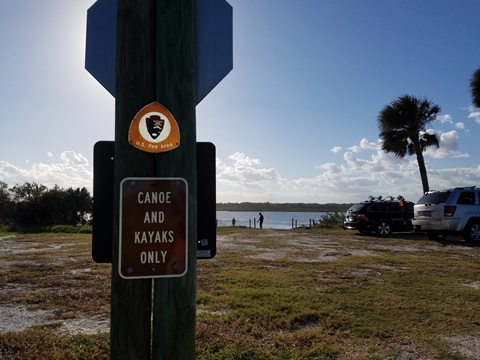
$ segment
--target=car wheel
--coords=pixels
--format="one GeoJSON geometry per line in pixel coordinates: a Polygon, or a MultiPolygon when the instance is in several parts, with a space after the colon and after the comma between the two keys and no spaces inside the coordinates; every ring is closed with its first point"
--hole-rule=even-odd
{"type": "Polygon", "coordinates": [[[390,224],[386,221],[381,221],[376,224],[375,229],[376,233],[381,236],[386,236],[390,234],[391,232],[391,228],[390,224]]]}
{"type": "Polygon", "coordinates": [[[480,222],[474,222],[467,224],[467,225],[464,230],[463,234],[463,238],[467,241],[472,242],[480,242],[480,222]]]}
{"type": "Polygon", "coordinates": [[[446,239],[446,234],[441,232],[432,231],[428,231],[427,230],[426,235],[429,240],[439,240],[441,241],[446,239]]]}

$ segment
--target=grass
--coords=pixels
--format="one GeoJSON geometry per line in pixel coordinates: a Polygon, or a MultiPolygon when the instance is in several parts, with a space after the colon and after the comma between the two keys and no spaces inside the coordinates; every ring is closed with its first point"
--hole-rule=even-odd
{"type": "Polygon", "coordinates": [[[96,360],[109,359],[109,333],[98,334],[94,336],[81,334],[75,335],[60,335],[55,330],[47,326],[45,327],[35,327],[19,333],[9,333],[1,334],[0,339],[0,359],[56,359],[61,360],[65,359],[92,360],[96,360]]]}
{"type": "MultiPolygon", "coordinates": [[[[213,316],[206,312],[199,315],[200,354],[205,354],[204,359],[248,358],[252,356],[265,359],[348,359],[393,358],[408,348],[410,352],[436,359],[466,358],[452,350],[443,339],[454,334],[467,337],[477,334],[480,327],[476,316],[480,309],[478,289],[466,285],[480,278],[480,268],[474,260],[479,248],[464,248],[464,242],[453,243],[461,248],[425,241],[423,236],[405,234],[386,239],[363,237],[366,242],[376,242],[386,249],[371,256],[345,256],[331,262],[301,262],[286,259],[270,261],[253,259],[250,247],[223,254],[222,261],[200,263],[198,274],[199,291],[197,296],[199,307],[209,309],[213,316]],[[389,251],[389,247],[409,247],[412,241],[425,247],[425,251],[389,251]],[[438,247],[442,251],[432,251],[431,246],[438,247]],[[228,344],[243,345],[231,348],[228,344]]],[[[254,245],[264,250],[279,246],[277,238],[264,238],[261,243],[245,241],[245,245],[254,245]]],[[[337,230],[327,230],[328,235],[345,235],[337,230]]],[[[349,239],[336,241],[349,247],[349,239]]],[[[245,234],[254,235],[256,230],[245,230],[245,234]]],[[[325,230],[317,230],[317,234],[325,235],[325,230]]],[[[229,228],[225,233],[232,234],[229,228]]]]}
{"type": "MultiPolygon", "coordinates": [[[[455,337],[469,339],[478,335],[480,330],[479,255],[480,247],[468,246],[461,240],[454,238],[445,243],[429,241],[419,234],[396,234],[391,237],[358,236],[355,232],[321,228],[276,231],[244,228],[218,227],[218,234],[227,236],[234,246],[220,247],[215,259],[198,261],[197,276],[197,359],[421,359],[474,359],[454,349],[446,338],[455,337]],[[306,238],[313,239],[313,246],[293,247],[291,241],[306,238]],[[270,253],[277,250],[283,251],[280,257],[258,257],[259,253],[270,253]]],[[[57,309],[53,324],[34,327],[18,333],[0,333],[0,359],[48,358],[53,359],[105,359],[109,357],[108,333],[72,335],[59,331],[58,326],[64,318],[108,316],[109,309],[110,265],[92,263],[90,253],[90,236],[79,234],[17,234],[16,238],[7,238],[1,241],[29,242],[29,250],[20,254],[0,253],[0,267],[0,304],[24,305],[29,309],[57,309]],[[24,290],[15,295],[8,291],[13,285],[24,290]]]]}
{"type": "Polygon", "coordinates": [[[110,276],[110,266],[105,264],[97,264],[92,261],[90,254],[91,248],[90,235],[68,234],[19,234],[14,238],[8,238],[2,241],[15,241],[27,246],[19,253],[6,253],[0,255],[0,262],[13,263],[0,273],[0,286],[5,287],[9,284],[14,284],[16,288],[25,289],[12,298],[9,292],[0,291],[0,304],[11,302],[27,306],[30,310],[41,309],[47,305],[51,308],[55,308],[59,314],[70,313],[90,316],[96,314],[103,316],[109,316],[110,276]]]}

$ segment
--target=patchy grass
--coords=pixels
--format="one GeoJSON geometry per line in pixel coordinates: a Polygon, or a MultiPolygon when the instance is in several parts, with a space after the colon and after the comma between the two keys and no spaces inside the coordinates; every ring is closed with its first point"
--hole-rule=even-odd
{"type": "MultiPolygon", "coordinates": [[[[422,234],[396,234],[388,238],[359,235],[353,232],[329,228],[300,229],[280,231],[234,227],[220,227],[218,231],[217,258],[197,262],[197,359],[475,359],[476,355],[457,346],[461,340],[480,343],[480,265],[478,261],[480,247],[469,246],[457,237],[443,243],[428,241],[422,234]],[[451,339],[459,340],[454,347],[451,339]]],[[[31,310],[56,309],[51,323],[33,327],[21,332],[0,333],[0,359],[44,358],[55,359],[108,359],[108,333],[72,335],[58,330],[62,320],[78,317],[109,316],[110,266],[92,262],[90,252],[90,236],[78,234],[18,234],[14,237],[1,238],[0,242],[12,241],[17,246],[18,253],[0,251],[0,305],[22,305],[31,310]]]]}
{"type": "MultiPolygon", "coordinates": [[[[262,230],[249,229],[237,237],[238,247],[231,251],[225,249],[220,256],[212,261],[198,263],[198,305],[206,311],[199,315],[198,327],[200,358],[207,359],[247,358],[270,359],[346,359],[397,358],[464,359],[469,358],[452,349],[445,338],[454,335],[466,337],[477,336],[480,329],[479,313],[480,307],[478,287],[472,286],[480,277],[480,267],[476,260],[479,253],[479,247],[467,247],[463,241],[455,239],[448,243],[427,242],[422,234],[397,234],[387,239],[370,236],[361,236],[333,229],[308,231],[295,230],[290,232],[301,238],[306,232],[313,238],[317,237],[320,249],[327,233],[335,242],[337,248],[349,251],[342,255],[332,249],[328,252],[337,258],[333,261],[298,261],[298,258],[316,259],[311,248],[293,250],[282,258],[273,260],[252,258],[252,253],[287,247],[278,232],[261,240],[242,237],[260,234],[262,230]],[[358,257],[356,250],[369,250],[371,254],[363,253],[358,257]]],[[[231,234],[232,229],[225,230],[225,234],[231,234]]]]}
{"type": "Polygon", "coordinates": [[[0,335],[0,358],[6,360],[39,359],[62,359],[95,360],[109,359],[109,334],[105,333],[94,335],[86,335],[82,334],[74,335],[60,335],[50,326],[36,327],[18,333],[5,333],[0,335]]]}
{"type": "Polygon", "coordinates": [[[51,308],[56,309],[59,316],[64,316],[65,312],[86,316],[97,315],[109,317],[110,287],[110,264],[97,264],[92,261],[90,254],[91,250],[90,235],[66,234],[35,234],[27,235],[21,234],[14,237],[9,237],[1,241],[15,242],[18,246],[14,247],[14,252],[0,252],[0,269],[2,269],[0,276],[0,285],[10,291],[0,291],[0,304],[18,304],[25,305],[29,310],[51,308]]]}

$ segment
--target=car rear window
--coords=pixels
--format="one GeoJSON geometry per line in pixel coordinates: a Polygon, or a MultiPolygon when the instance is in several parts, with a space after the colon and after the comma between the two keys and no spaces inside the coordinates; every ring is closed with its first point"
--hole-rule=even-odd
{"type": "Polygon", "coordinates": [[[459,200],[458,198],[457,204],[470,205],[474,205],[475,203],[475,192],[471,191],[473,192],[462,192],[459,196],[459,200]]]}
{"type": "Polygon", "coordinates": [[[354,205],[348,209],[348,212],[358,212],[362,210],[365,205],[366,204],[356,204],[354,205]]]}
{"type": "Polygon", "coordinates": [[[416,204],[436,204],[445,203],[451,193],[450,191],[445,191],[443,192],[434,192],[426,194],[419,199],[416,204]]]}

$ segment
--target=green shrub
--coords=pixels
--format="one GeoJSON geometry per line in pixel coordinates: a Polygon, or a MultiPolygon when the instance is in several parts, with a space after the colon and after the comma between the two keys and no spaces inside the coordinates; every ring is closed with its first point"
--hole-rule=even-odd
{"type": "Polygon", "coordinates": [[[321,217],[319,221],[321,226],[328,227],[341,227],[343,223],[344,215],[344,213],[337,213],[339,212],[331,213],[327,212],[326,214],[321,217]]]}
{"type": "Polygon", "coordinates": [[[61,233],[84,234],[92,234],[92,226],[90,225],[75,226],[71,225],[59,225],[36,227],[32,227],[18,226],[17,224],[1,225],[0,228],[0,232],[7,232],[30,233],[61,233]]]}
{"type": "Polygon", "coordinates": [[[77,233],[79,232],[77,227],[69,225],[55,225],[50,228],[50,232],[55,233],[77,233]]]}
{"type": "Polygon", "coordinates": [[[56,233],[77,233],[88,234],[92,233],[92,226],[88,225],[81,226],[63,225],[54,225],[56,226],[52,226],[49,230],[49,232],[56,233]]]}
{"type": "Polygon", "coordinates": [[[78,228],[79,229],[79,233],[84,234],[91,234],[93,230],[91,225],[84,225],[78,228]]]}

